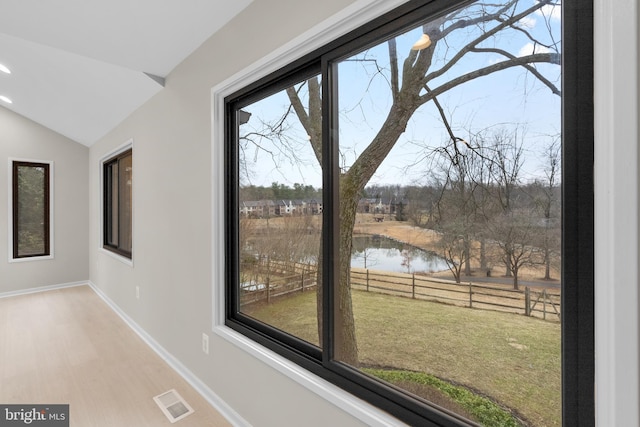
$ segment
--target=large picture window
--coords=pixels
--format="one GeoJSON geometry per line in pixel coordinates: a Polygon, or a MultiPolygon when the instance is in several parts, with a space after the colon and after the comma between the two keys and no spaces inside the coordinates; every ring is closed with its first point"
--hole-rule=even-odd
{"type": "Polygon", "coordinates": [[[103,162],[103,206],[104,210],[103,219],[103,247],[111,251],[130,259],[132,255],[132,150],[129,149],[103,162]]]}
{"type": "Polygon", "coordinates": [[[413,1],[225,98],[226,325],[412,425],[558,426],[593,425],[593,200],[592,7],[589,1],[448,1],[413,1]]]}
{"type": "Polygon", "coordinates": [[[12,247],[13,259],[24,259],[51,256],[50,178],[51,163],[24,161],[12,161],[12,247]]]}

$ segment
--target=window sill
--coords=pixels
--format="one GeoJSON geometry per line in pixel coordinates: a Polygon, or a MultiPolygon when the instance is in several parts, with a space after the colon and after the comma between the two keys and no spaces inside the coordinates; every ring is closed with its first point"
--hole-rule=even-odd
{"type": "Polygon", "coordinates": [[[321,378],[283,357],[228,327],[223,325],[217,325],[212,329],[216,334],[257,359],[299,384],[326,401],[344,411],[365,424],[374,427],[384,427],[405,425],[401,421],[321,378]]]}
{"type": "Polygon", "coordinates": [[[101,247],[99,251],[131,267],[134,267],[133,260],[108,250],[101,247]]]}
{"type": "Polygon", "coordinates": [[[25,262],[38,261],[53,260],[55,256],[51,255],[48,255],[44,256],[36,256],[32,257],[16,258],[9,258],[9,263],[18,263],[25,262]]]}

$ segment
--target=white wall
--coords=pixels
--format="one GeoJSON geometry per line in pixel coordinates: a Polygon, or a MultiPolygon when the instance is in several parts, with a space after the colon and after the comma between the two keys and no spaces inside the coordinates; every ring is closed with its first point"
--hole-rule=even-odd
{"type": "Polygon", "coordinates": [[[298,425],[302,419],[305,426],[364,425],[336,406],[325,401],[213,333],[211,223],[211,89],[217,84],[351,3],[351,0],[306,1],[302,7],[299,0],[262,0],[254,2],[228,25],[206,42],[167,77],[164,89],[90,149],[89,167],[90,197],[90,281],[155,340],[240,414],[248,423],[258,426],[277,426],[298,425]],[[101,157],[133,138],[133,267],[119,261],[100,249],[100,210],[99,165],[101,157]],[[201,349],[201,333],[210,334],[210,355],[205,355],[201,349]],[[135,287],[140,287],[140,300],[135,297],[135,287]]]}
{"type": "Polygon", "coordinates": [[[7,109],[0,107],[0,207],[0,280],[0,294],[7,294],[44,286],[61,285],[87,281],[89,277],[88,260],[88,159],[89,149],[7,109]],[[54,162],[53,192],[54,196],[53,205],[54,212],[53,235],[53,259],[48,259],[20,262],[9,262],[10,251],[9,247],[8,204],[9,191],[8,172],[10,158],[28,159],[54,162]]]}
{"type": "MultiPolygon", "coordinates": [[[[167,79],[166,88],[90,149],[89,167],[90,199],[90,279],[99,289],[185,367],[239,413],[249,423],[257,426],[326,425],[354,426],[374,423],[364,413],[372,414],[380,425],[388,420],[325,383],[297,372],[296,368],[248,343],[239,345],[212,331],[213,318],[218,315],[211,283],[218,286],[213,260],[219,259],[218,242],[211,240],[212,226],[222,217],[222,207],[212,199],[211,175],[216,176],[217,160],[211,161],[211,89],[292,41],[303,33],[354,3],[350,0],[303,1],[295,0],[258,0],[189,57],[167,79]],[[120,262],[100,250],[100,212],[99,161],[104,155],[133,137],[134,250],[133,266],[120,262]],[[211,334],[210,356],[201,352],[201,333],[211,334]],[[135,287],[140,287],[140,300],[135,297],[135,287]],[[360,412],[361,420],[349,414],[360,412]]],[[[615,0],[596,0],[597,75],[596,178],[597,377],[598,382],[597,399],[598,426],[639,426],[638,405],[638,196],[637,19],[636,0],[615,0]]],[[[214,150],[223,142],[215,138],[214,150]]]]}
{"type": "Polygon", "coordinates": [[[596,343],[596,410],[598,426],[640,426],[639,343],[640,333],[638,311],[640,299],[638,291],[639,280],[638,223],[639,219],[638,176],[639,154],[638,150],[640,113],[638,106],[640,45],[638,26],[640,15],[637,0],[595,0],[595,7],[595,184],[595,253],[596,293],[595,297],[596,343]]]}

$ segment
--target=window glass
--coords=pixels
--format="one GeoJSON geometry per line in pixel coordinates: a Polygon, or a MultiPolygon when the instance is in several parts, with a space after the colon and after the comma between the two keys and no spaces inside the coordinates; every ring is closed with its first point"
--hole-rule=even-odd
{"type": "Polygon", "coordinates": [[[117,193],[119,196],[118,214],[119,220],[119,224],[118,237],[119,247],[130,254],[132,247],[132,236],[131,232],[132,218],[132,193],[131,189],[132,181],[132,157],[130,153],[119,161],[118,188],[117,193]]]}
{"type": "Polygon", "coordinates": [[[117,247],[119,234],[118,223],[119,200],[118,169],[118,161],[114,160],[105,166],[105,178],[106,182],[105,187],[106,213],[105,227],[105,243],[111,246],[117,247]]]}
{"type": "Polygon", "coordinates": [[[104,189],[104,214],[103,235],[104,248],[110,250],[131,259],[132,245],[132,150],[127,150],[104,163],[103,169],[104,189]]]}
{"type": "Polygon", "coordinates": [[[451,398],[450,387],[484,400],[510,421],[512,412],[536,426],[561,424],[561,329],[560,325],[561,205],[560,17],[554,9],[536,8],[529,2],[507,2],[497,5],[473,4],[419,25],[400,35],[335,63],[339,91],[336,102],[339,120],[340,199],[339,203],[340,239],[339,273],[334,310],[336,359],[480,423],[484,419],[458,399],[451,398]],[[538,62],[530,67],[499,67],[526,56],[538,62]],[[512,23],[495,35],[487,35],[511,19],[512,23]]]}
{"type": "Polygon", "coordinates": [[[25,162],[13,162],[13,186],[14,232],[14,258],[20,258],[38,256],[45,256],[50,254],[49,221],[49,164],[25,162]]]}
{"type": "Polygon", "coordinates": [[[320,123],[319,76],[314,76],[242,107],[238,112],[238,129],[239,205],[238,209],[239,279],[238,288],[239,312],[310,343],[318,346],[317,298],[316,293],[322,223],[322,177],[320,163],[321,132],[319,127],[310,128],[303,125],[314,122],[320,123]],[[285,317],[278,314],[282,310],[289,312],[285,317]],[[313,91],[311,100],[309,87],[313,91]],[[292,299],[293,294],[301,297],[292,299]]]}

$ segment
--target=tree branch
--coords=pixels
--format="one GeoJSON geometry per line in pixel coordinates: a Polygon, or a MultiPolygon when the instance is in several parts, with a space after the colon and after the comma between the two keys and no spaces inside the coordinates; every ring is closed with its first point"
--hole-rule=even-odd
{"type": "Polygon", "coordinates": [[[391,88],[392,94],[394,101],[397,97],[399,92],[398,67],[398,60],[396,40],[395,38],[391,38],[388,43],[389,55],[390,60],[391,80],[391,88]]]}
{"type": "Polygon", "coordinates": [[[557,64],[561,64],[561,55],[557,53],[545,53],[541,54],[536,54],[520,57],[516,57],[512,60],[504,61],[476,70],[453,79],[420,97],[421,105],[431,100],[435,97],[449,90],[473,79],[491,74],[495,72],[510,68],[527,64],[540,62],[557,64]]]}
{"type": "MultiPolygon", "coordinates": [[[[455,136],[450,125],[446,116],[443,108],[436,97],[434,95],[433,101],[437,108],[442,119],[446,129],[453,144],[454,149],[455,153],[451,160],[454,165],[457,165],[459,162],[459,158],[461,154],[457,146],[457,142],[462,141],[468,146],[470,145],[461,138],[455,136]]],[[[429,87],[425,84],[425,89],[430,93],[431,91],[429,87]]]]}
{"type": "Polygon", "coordinates": [[[322,164],[322,129],[321,125],[322,121],[322,105],[320,83],[318,77],[313,77],[307,81],[309,88],[309,113],[311,121],[310,132],[307,133],[310,137],[310,143],[312,147],[319,164],[322,164]]]}
{"type": "Polygon", "coordinates": [[[508,10],[515,4],[520,0],[512,0],[494,13],[490,14],[483,14],[477,18],[471,19],[461,19],[457,21],[448,27],[439,32],[438,38],[444,38],[453,31],[467,27],[487,22],[493,20],[498,20],[499,17],[508,10]]]}
{"type": "MultiPolygon", "coordinates": [[[[533,74],[537,78],[545,85],[551,89],[552,93],[556,95],[561,96],[561,91],[549,80],[545,77],[537,70],[532,65],[526,64],[522,66],[533,74]]],[[[481,53],[486,52],[490,52],[500,54],[510,59],[510,60],[517,59],[517,57],[508,52],[501,49],[493,48],[475,48],[471,50],[474,52],[481,53]]]]}
{"type": "Polygon", "coordinates": [[[557,52],[556,43],[550,44],[545,44],[534,38],[528,31],[523,28],[513,24],[509,26],[514,30],[522,33],[532,42],[553,50],[557,52]]]}
{"type": "Polygon", "coordinates": [[[321,129],[318,127],[321,122],[321,110],[320,87],[317,78],[313,77],[306,81],[309,87],[309,113],[307,113],[295,87],[290,87],[286,88],[286,92],[293,108],[307,134],[310,138],[310,142],[316,158],[321,165],[322,153],[321,144],[322,146],[321,129]]]}
{"type": "Polygon", "coordinates": [[[292,106],[302,125],[308,133],[311,126],[310,120],[308,115],[301,100],[298,95],[297,91],[294,86],[292,86],[285,89],[288,96],[292,106]]]}
{"type": "MultiPolygon", "coordinates": [[[[424,84],[442,75],[452,68],[455,64],[480,43],[486,40],[505,28],[510,26],[539,9],[548,4],[553,0],[541,0],[533,6],[516,15],[512,15],[510,18],[503,21],[490,30],[485,32],[480,36],[469,43],[465,46],[450,60],[440,69],[430,73],[424,77],[424,84]]],[[[444,32],[448,32],[446,29],[444,32]]]]}

